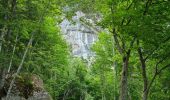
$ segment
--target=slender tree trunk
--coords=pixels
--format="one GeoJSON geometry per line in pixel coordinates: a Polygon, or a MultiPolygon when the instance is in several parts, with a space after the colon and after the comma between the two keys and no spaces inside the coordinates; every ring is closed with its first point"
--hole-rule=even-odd
{"type": "Polygon", "coordinates": [[[33,33],[28,43],[25,51],[20,64],[18,68],[16,73],[15,73],[14,77],[11,82],[7,93],[7,99],[9,97],[14,83],[16,78],[20,71],[25,60],[26,56],[27,53],[29,48],[32,43],[33,37],[34,34],[33,33]]]}
{"type": "Polygon", "coordinates": [[[1,35],[0,38],[0,53],[2,51],[2,47],[4,39],[5,34],[6,36],[7,31],[6,24],[2,29],[1,35]]]}
{"type": "Polygon", "coordinates": [[[105,93],[105,80],[104,69],[103,71],[104,67],[105,66],[102,66],[100,74],[101,74],[100,78],[101,84],[102,88],[101,86],[101,91],[102,93],[101,92],[102,96],[102,100],[106,100],[105,93]]]}
{"type": "Polygon", "coordinates": [[[147,90],[148,86],[148,81],[146,73],[146,66],[144,61],[142,60],[141,59],[142,66],[141,64],[142,68],[142,72],[143,82],[143,91],[142,100],[147,100],[148,96],[148,88],[147,90]]]}
{"type": "Polygon", "coordinates": [[[146,89],[143,93],[143,95],[142,100],[147,100],[148,98],[148,92],[149,94],[148,89],[146,89]]]}
{"type": "MultiPolygon", "coordinates": [[[[143,89],[142,100],[147,100],[148,96],[148,80],[146,72],[146,66],[145,59],[144,59],[142,51],[140,47],[139,46],[138,50],[139,57],[141,65],[142,72],[143,84],[143,89]]],[[[139,45],[139,41],[137,41],[138,45],[139,45]]]]}
{"type": "MultiPolygon", "coordinates": [[[[146,59],[147,57],[144,59],[141,48],[139,46],[138,51],[138,52],[141,64],[142,70],[143,84],[143,91],[142,100],[147,100],[148,98],[148,94],[149,96],[150,89],[153,83],[156,78],[157,75],[159,74],[165,69],[169,67],[170,67],[170,64],[167,64],[167,65],[163,67],[158,71],[158,68],[157,68],[160,63],[166,59],[166,56],[165,59],[163,59],[159,61],[158,62],[155,66],[156,66],[155,69],[155,73],[150,82],[149,83],[146,71],[146,59]]],[[[139,45],[139,40],[138,43],[139,45]]]]}
{"type": "Polygon", "coordinates": [[[11,17],[15,16],[15,12],[17,3],[17,0],[12,0],[12,5],[11,3],[12,7],[11,5],[11,11],[13,16],[11,17]]]}
{"type": "Polygon", "coordinates": [[[13,60],[13,57],[16,49],[16,45],[18,38],[18,36],[16,36],[16,41],[15,39],[16,42],[13,48],[12,56],[10,62],[8,69],[8,74],[10,72],[13,60]]]}
{"type": "MultiPolygon", "coordinates": [[[[147,86],[144,85],[144,89],[146,90],[143,91],[142,100],[147,100],[148,98],[149,92],[152,85],[155,79],[156,79],[157,73],[155,73],[151,81],[150,82],[149,84],[147,81],[147,86]]],[[[145,82],[144,84],[146,84],[145,82]]]]}
{"type": "Polygon", "coordinates": [[[116,91],[117,83],[116,85],[117,81],[116,79],[117,77],[117,73],[116,66],[116,62],[114,62],[112,68],[113,66],[113,75],[114,77],[113,78],[114,90],[113,96],[114,100],[116,100],[116,93],[117,89],[116,91]]]}
{"type": "MultiPolygon", "coordinates": [[[[2,27],[2,29],[0,35],[1,33],[0,40],[0,53],[1,53],[4,39],[4,37],[7,33],[8,31],[8,27],[5,22],[3,29],[2,27]]],[[[2,0],[3,7],[6,9],[8,8],[8,4],[9,0],[2,0]]],[[[4,15],[4,20],[7,21],[8,19],[8,14],[6,12],[4,15]]]]}
{"type": "Polygon", "coordinates": [[[0,53],[2,49],[2,44],[4,35],[2,31],[1,33],[0,42],[0,53]]]}
{"type": "Polygon", "coordinates": [[[2,89],[4,85],[5,81],[5,73],[6,71],[4,67],[1,71],[2,72],[1,75],[0,79],[1,77],[0,82],[0,89],[2,89]]]}
{"type": "Polygon", "coordinates": [[[127,81],[128,75],[128,66],[130,54],[130,53],[129,51],[127,55],[123,57],[123,64],[121,78],[120,89],[120,93],[119,100],[127,100],[128,98],[128,81],[127,83],[128,79],[127,81]]]}
{"type": "MultiPolygon", "coordinates": [[[[2,68],[2,74],[1,72],[0,74],[2,75],[0,79],[0,89],[2,89],[4,85],[5,81],[6,72],[6,68],[2,68]]],[[[6,25],[5,25],[2,30],[0,40],[0,54],[2,52],[2,48],[5,34],[6,34],[7,30],[6,29],[6,25]]],[[[1,67],[5,66],[3,65],[1,65],[1,67]]]]}

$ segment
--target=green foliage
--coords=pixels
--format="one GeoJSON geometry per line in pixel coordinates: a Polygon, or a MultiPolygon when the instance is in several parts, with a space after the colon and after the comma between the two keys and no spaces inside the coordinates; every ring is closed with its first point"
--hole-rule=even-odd
{"type": "Polygon", "coordinates": [[[26,49],[28,46],[28,51],[21,70],[23,77],[17,77],[17,81],[22,85],[23,82],[28,88],[32,85],[30,81],[25,79],[32,74],[37,74],[43,79],[45,88],[49,91],[54,100],[118,100],[120,87],[120,83],[122,75],[122,67],[124,59],[130,50],[129,55],[127,81],[128,99],[137,100],[141,99],[145,91],[143,90],[144,84],[143,70],[141,66],[142,62],[139,55],[139,50],[141,50],[142,57],[144,58],[145,72],[148,83],[150,86],[148,97],[149,100],[170,100],[170,87],[169,83],[170,79],[169,69],[170,55],[169,48],[170,50],[170,29],[169,25],[170,15],[170,2],[167,0],[114,0],[64,0],[66,1],[58,0],[1,0],[0,3],[0,72],[9,70],[10,75],[16,73],[26,49]],[[91,19],[95,19],[96,15],[100,15],[100,21],[95,24],[108,31],[98,33],[98,39],[91,48],[95,55],[93,64],[87,67],[86,61],[81,59],[72,57],[70,54],[68,46],[61,34],[59,24],[64,16],[70,20],[76,11],[82,11],[91,17],[91,19]],[[27,45],[32,35],[34,36],[31,45],[27,45]],[[154,80],[154,75],[156,76],[154,80]]]}

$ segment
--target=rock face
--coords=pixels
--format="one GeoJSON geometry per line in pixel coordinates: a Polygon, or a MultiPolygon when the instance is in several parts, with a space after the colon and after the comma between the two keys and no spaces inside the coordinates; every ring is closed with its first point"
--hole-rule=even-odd
{"type": "MultiPolygon", "coordinates": [[[[5,100],[52,100],[52,99],[48,93],[44,88],[42,79],[36,75],[32,75],[32,76],[26,74],[24,75],[18,76],[16,79],[11,92],[10,96],[7,98],[5,94],[3,98],[0,99],[5,100]]],[[[4,92],[8,90],[10,82],[12,78],[11,76],[7,78],[5,84],[3,88],[4,92]]]]}
{"type": "MultiPolygon", "coordinates": [[[[81,18],[85,18],[83,17],[86,15],[81,12],[77,12],[75,17],[74,15],[73,18],[73,23],[70,21],[66,19],[60,24],[64,37],[70,46],[72,51],[73,56],[81,57],[87,60],[91,57],[95,55],[94,54],[90,49],[92,45],[97,39],[97,35],[98,31],[94,28],[91,27],[82,21],[81,22],[81,18]]],[[[88,19],[89,22],[92,22],[92,20],[88,19]]]]}
{"type": "Polygon", "coordinates": [[[35,74],[33,77],[32,75],[32,80],[34,89],[33,92],[33,96],[29,97],[28,100],[52,100],[51,96],[50,96],[46,90],[44,89],[43,82],[41,78],[36,76],[35,74]]]}

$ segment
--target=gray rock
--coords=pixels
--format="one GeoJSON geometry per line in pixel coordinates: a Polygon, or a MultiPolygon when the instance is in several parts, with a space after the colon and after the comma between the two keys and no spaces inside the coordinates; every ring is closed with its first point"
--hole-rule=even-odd
{"type": "MultiPolygon", "coordinates": [[[[71,47],[73,56],[78,57],[85,58],[83,59],[89,60],[89,58],[94,56],[91,50],[90,49],[90,48],[92,45],[97,39],[97,37],[98,31],[92,27],[88,25],[80,20],[81,18],[85,18],[87,22],[88,19],[89,20],[91,20],[84,17],[87,16],[83,13],[79,11],[77,13],[76,11],[76,16],[72,16],[74,17],[72,18],[74,23],[71,22],[73,21],[66,20],[68,19],[63,20],[61,24],[60,25],[63,35],[65,39],[70,46],[71,47]]],[[[91,23],[93,23],[92,21],[91,23]]]]}
{"type": "Polygon", "coordinates": [[[27,100],[25,98],[18,96],[9,96],[8,98],[4,97],[4,98],[1,99],[3,100],[27,100]]]}
{"type": "MultiPolygon", "coordinates": [[[[29,92],[26,92],[27,95],[25,95],[25,88],[26,86],[28,89],[27,85],[24,84],[26,83],[19,83],[21,82],[16,80],[11,91],[11,93],[9,97],[8,98],[4,97],[3,96],[2,100],[52,100],[51,96],[48,93],[44,88],[43,81],[40,77],[36,75],[32,75],[32,77],[31,75],[29,79],[32,83],[32,85],[29,85],[33,87],[31,88],[30,88],[29,92]],[[25,99],[24,97],[25,96],[25,99]]],[[[24,79],[25,79],[24,76],[20,76],[24,79]]],[[[10,83],[6,83],[8,87],[8,85],[10,83]]],[[[7,89],[9,88],[7,87],[6,87],[7,89]]]]}
{"type": "Polygon", "coordinates": [[[40,93],[35,93],[34,96],[28,98],[28,100],[52,100],[52,99],[48,93],[46,92],[38,92],[40,93]]]}

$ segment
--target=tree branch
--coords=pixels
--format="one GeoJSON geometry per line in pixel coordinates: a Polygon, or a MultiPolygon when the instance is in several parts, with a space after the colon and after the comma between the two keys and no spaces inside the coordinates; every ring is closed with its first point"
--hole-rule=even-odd
{"type": "MultiPolygon", "coordinates": [[[[151,80],[150,84],[148,86],[147,90],[150,90],[151,87],[155,79],[155,80],[157,75],[159,75],[163,70],[165,70],[166,68],[170,67],[170,63],[166,65],[159,70],[159,72],[157,68],[155,69],[155,73],[153,77],[151,80]]],[[[157,67],[157,66],[156,67],[157,67]]]]}
{"type": "Polygon", "coordinates": [[[145,61],[146,60],[151,56],[155,53],[154,52],[158,50],[162,44],[170,40],[170,35],[169,37],[165,39],[165,40],[160,43],[161,44],[157,46],[159,47],[154,48],[154,50],[150,53],[146,56],[148,57],[145,57],[145,61]]]}
{"type": "Polygon", "coordinates": [[[145,5],[145,9],[143,13],[143,15],[146,15],[149,9],[150,4],[151,6],[152,0],[148,0],[145,5]]]}
{"type": "Polygon", "coordinates": [[[121,47],[118,39],[117,34],[115,31],[115,29],[113,29],[113,35],[115,42],[116,45],[120,54],[124,54],[122,53],[124,52],[122,47],[121,47]]]}

